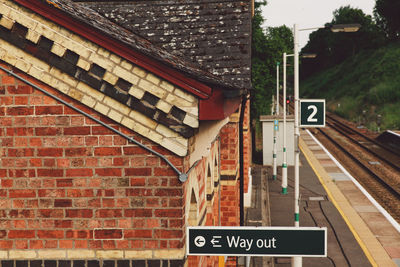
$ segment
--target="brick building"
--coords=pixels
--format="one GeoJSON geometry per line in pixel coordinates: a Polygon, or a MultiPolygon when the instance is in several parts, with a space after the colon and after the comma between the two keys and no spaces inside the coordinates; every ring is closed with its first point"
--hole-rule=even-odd
{"type": "MultiPolygon", "coordinates": [[[[130,18],[129,25],[108,6],[98,2],[76,3],[66,0],[0,0],[0,198],[0,257],[2,266],[72,266],[215,266],[220,259],[216,257],[186,257],[185,230],[187,225],[239,225],[243,208],[241,196],[247,189],[247,171],[250,165],[247,92],[250,87],[250,29],[251,1],[222,1],[216,9],[214,1],[187,1],[190,5],[185,12],[202,10],[193,22],[205,21],[215,24],[207,15],[218,19],[223,27],[202,25],[202,29],[214,29],[205,35],[211,40],[192,39],[192,46],[175,38],[161,44],[166,32],[173,33],[166,25],[163,29],[143,28],[149,21],[137,22],[135,18],[126,14],[121,17],[130,18]],[[230,28],[239,30],[234,37],[242,41],[221,44],[230,49],[222,49],[216,37],[230,28]],[[216,10],[222,14],[209,14],[210,10],[216,10]],[[236,20],[238,25],[223,23],[236,20]],[[237,52],[237,57],[226,57],[237,52]],[[202,44],[210,49],[201,49],[202,44]]],[[[155,15],[142,16],[152,8],[146,1],[130,1],[131,6],[120,10],[142,10],[141,18],[155,15]]],[[[149,1],[164,14],[168,14],[162,1],[149,1]]],[[[177,10],[163,25],[169,21],[182,23],[177,10]]],[[[227,265],[235,263],[233,258],[227,261],[227,265]]]]}

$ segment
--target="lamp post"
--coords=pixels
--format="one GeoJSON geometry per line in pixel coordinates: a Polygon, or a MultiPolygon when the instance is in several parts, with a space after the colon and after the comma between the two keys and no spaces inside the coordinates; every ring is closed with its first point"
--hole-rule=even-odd
{"type": "MultiPolygon", "coordinates": [[[[283,152],[282,173],[282,194],[287,194],[287,187],[288,183],[287,180],[287,139],[286,135],[287,129],[286,105],[286,101],[283,106],[283,152]]],[[[287,58],[292,56],[293,58],[294,54],[289,54],[285,53],[283,53],[283,79],[282,84],[283,82],[283,97],[284,101],[286,100],[287,96],[286,82],[286,78],[287,58]]],[[[304,58],[314,58],[318,55],[314,54],[302,54],[301,57],[304,58]]]]}
{"type": "Polygon", "coordinates": [[[279,115],[279,72],[280,62],[277,62],[276,65],[276,115],[279,115]]]}
{"type": "MultiPolygon", "coordinates": [[[[294,221],[295,219],[294,226],[299,228],[299,204],[300,200],[299,187],[299,158],[300,154],[299,143],[300,136],[299,125],[299,47],[298,32],[301,31],[318,29],[327,27],[320,27],[303,29],[299,30],[297,24],[294,24],[293,30],[294,48],[294,111],[295,115],[294,128],[294,146],[295,144],[294,152],[295,156],[294,169],[295,180],[294,185],[294,221]]],[[[339,24],[337,25],[333,25],[329,27],[333,32],[356,32],[362,26],[359,24],[339,24]]],[[[302,267],[302,258],[297,256],[292,258],[292,266],[297,267],[302,267]]]]}
{"type": "Polygon", "coordinates": [[[277,139],[279,127],[278,125],[279,123],[279,117],[278,119],[279,113],[279,67],[280,63],[278,62],[277,61],[276,68],[276,102],[275,117],[274,121],[273,148],[273,180],[277,180],[277,139]]]}
{"type": "Polygon", "coordinates": [[[293,56],[293,53],[292,55],[288,55],[285,53],[287,52],[283,53],[283,102],[284,100],[283,107],[283,152],[282,173],[282,194],[287,194],[287,151],[286,144],[287,146],[286,127],[286,96],[286,77],[287,57],[289,56],[293,56]]]}

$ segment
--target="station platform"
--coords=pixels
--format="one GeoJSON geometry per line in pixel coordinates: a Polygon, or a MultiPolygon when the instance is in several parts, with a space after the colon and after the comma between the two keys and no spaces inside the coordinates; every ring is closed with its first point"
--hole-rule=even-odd
{"type": "MultiPolygon", "coordinates": [[[[354,179],[319,143],[308,131],[301,131],[300,146],[301,150],[300,161],[300,226],[315,226],[328,228],[328,256],[324,258],[304,257],[302,261],[304,266],[365,266],[400,267],[400,225],[390,217],[385,215],[380,211],[380,207],[374,204],[374,200],[365,194],[354,179]]],[[[246,210],[246,223],[250,226],[294,226],[294,172],[293,167],[288,167],[288,194],[282,195],[280,167],[276,181],[272,177],[272,168],[268,166],[255,166],[252,173],[253,189],[252,206],[246,210]]],[[[291,258],[251,257],[249,266],[273,266],[282,267],[291,266],[291,258]]]]}

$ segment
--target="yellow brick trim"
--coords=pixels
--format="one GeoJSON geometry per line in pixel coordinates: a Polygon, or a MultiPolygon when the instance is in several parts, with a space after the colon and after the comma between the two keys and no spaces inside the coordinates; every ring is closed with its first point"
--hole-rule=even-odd
{"type": "Polygon", "coordinates": [[[188,147],[189,142],[188,139],[184,138],[180,136],[176,137],[178,138],[175,138],[176,141],[186,147],[188,147]]]}
{"type": "Polygon", "coordinates": [[[167,93],[166,91],[159,87],[149,81],[142,79],[141,79],[138,85],[138,86],[146,91],[147,91],[160,98],[163,98],[167,93]]]}
{"type": "Polygon", "coordinates": [[[144,78],[146,76],[147,72],[142,69],[142,68],[135,66],[132,71],[133,73],[142,78],[144,78]]]}
{"type": "Polygon", "coordinates": [[[178,142],[174,141],[173,140],[168,138],[164,138],[161,143],[162,146],[170,150],[175,152],[176,153],[181,156],[186,156],[187,152],[187,145],[186,147],[182,145],[178,142]]]}
{"type": "Polygon", "coordinates": [[[107,115],[110,109],[108,106],[106,106],[99,102],[97,102],[96,106],[93,108],[97,111],[104,115],[107,115]]]}
{"type": "Polygon", "coordinates": [[[51,52],[59,56],[59,57],[63,57],[66,51],[65,47],[62,46],[56,43],[54,43],[51,49],[51,52]]]}
{"type": "Polygon", "coordinates": [[[118,79],[119,78],[115,75],[107,71],[106,71],[104,76],[103,79],[109,83],[113,85],[115,85],[117,83],[118,79]]]}
{"type": "Polygon", "coordinates": [[[188,114],[186,114],[185,119],[184,117],[183,123],[194,128],[198,128],[199,126],[199,122],[197,118],[193,117],[188,114]]]}
{"type": "Polygon", "coordinates": [[[235,112],[237,113],[233,113],[229,118],[230,119],[229,122],[231,123],[235,123],[239,122],[240,116],[239,117],[239,112],[235,112]]]}
{"type": "Polygon", "coordinates": [[[192,103],[196,102],[197,98],[190,94],[185,92],[178,88],[177,88],[173,91],[173,95],[174,94],[179,97],[184,99],[189,102],[192,103]]]}
{"type": "Polygon", "coordinates": [[[44,71],[41,69],[39,69],[33,66],[29,71],[28,74],[39,80],[42,80],[42,75],[43,77],[44,71]]]}
{"type": "Polygon", "coordinates": [[[70,259],[81,259],[94,258],[95,256],[95,252],[94,250],[90,250],[80,249],[82,250],[76,249],[78,250],[67,250],[67,258],[70,259]]]}
{"type": "Polygon", "coordinates": [[[29,29],[27,35],[26,34],[26,39],[30,40],[31,41],[36,44],[37,44],[40,38],[40,34],[35,31],[31,29],[29,29]]]}
{"type": "Polygon", "coordinates": [[[97,51],[98,54],[106,58],[110,57],[110,55],[111,53],[107,50],[101,47],[99,47],[97,51]]]}
{"type": "Polygon", "coordinates": [[[139,77],[127,70],[117,65],[114,69],[113,73],[118,76],[134,85],[137,85],[139,81],[139,77]]]}
{"type": "Polygon", "coordinates": [[[84,95],[82,92],[73,88],[71,88],[68,93],[69,96],[79,101],[81,101],[84,95]]]}
{"type": "Polygon", "coordinates": [[[67,254],[67,251],[63,250],[38,250],[37,253],[37,258],[46,259],[65,259],[67,254]]]}
{"type": "MultiPolygon", "coordinates": [[[[169,129],[164,132],[167,136],[155,131],[158,123],[152,119],[132,110],[128,107],[110,98],[106,99],[104,94],[98,91],[53,67],[12,45],[0,40],[0,56],[2,60],[16,67],[58,90],[122,124],[129,127],[133,130],[177,154],[184,157],[187,153],[188,140],[169,129]]],[[[65,54],[66,48],[80,55],[77,65],[88,71],[91,64],[95,63],[106,69],[105,80],[115,84],[118,78],[114,72],[124,74],[122,78],[134,84],[140,82],[144,89],[161,98],[165,97],[167,93],[176,89],[174,86],[152,74],[120,58],[106,50],[102,50],[95,45],[72,34],[65,29],[54,24],[34,14],[28,14],[25,9],[18,10],[12,3],[0,0],[1,3],[7,3],[7,7],[3,13],[12,11],[18,23],[30,24],[28,35],[31,41],[39,42],[41,34],[54,41],[52,52],[60,57],[65,54]],[[94,54],[97,49],[99,54],[94,54]],[[119,67],[116,62],[121,62],[119,67]]],[[[194,104],[175,96],[176,106],[194,109],[194,104]]],[[[141,100],[145,91],[133,86],[129,93],[141,100]]],[[[160,101],[159,108],[168,114],[172,107],[171,103],[167,103],[165,99],[160,101]]],[[[8,20],[3,15],[4,23],[14,24],[13,20],[8,20]]],[[[195,124],[196,120],[189,123],[195,124]]]]}
{"type": "Polygon", "coordinates": [[[36,251],[30,250],[13,250],[9,251],[9,259],[33,259],[37,258],[37,254],[36,251]]]}
{"type": "Polygon", "coordinates": [[[153,256],[153,258],[168,259],[179,259],[184,257],[185,255],[185,250],[184,248],[182,249],[175,249],[159,250],[155,250],[153,256]]]}
{"type": "Polygon", "coordinates": [[[5,16],[1,16],[3,17],[0,20],[0,25],[10,30],[11,30],[14,24],[14,21],[11,19],[5,16]]]}
{"type": "Polygon", "coordinates": [[[153,257],[153,251],[151,250],[141,250],[137,251],[125,251],[125,257],[127,258],[131,258],[136,259],[134,258],[145,259],[152,259],[153,257]]]}
{"type": "Polygon", "coordinates": [[[146,80],[147,80],[152,83],[156,85],[159,85],[161,81],[159,78],[151,73],[148,73],[147,77],[146,75],[146,80]]]}
{"type": "Polygon", "coordinates": [[[88,61],[95,63],[100,66],[107,70],[111,70],[115,68],[116,64],[110,60],[109,60],[106,58],[95,53],[91,53],[89,57],[88,56],[88,61]]]}
{"type": "Polygon", "coordinates": [[[82,103],[88,106],[89,107],[93,108],[95,106],[96,102],[96,100],[91,97],[90,97],[86,95],[84,95],[82,99],[82,103]]]}
{"type": "Polygon", "coordinates": [[[39,68],[45,71],[50,71],[51,67],[51,66],[44,62],[26,53],[24,57],[23,57],[25,61],[29,63],[33,66],[37,68],[39,68]]]}
{"type": "Polygon", "coordinates": [[[9,16],[11,9],[11,8],[3,3],[6,0],[1,0],[0,2],[2,3],[1,6],[0,11],[1,9],[1,14],[5,16],[9,17],[9,16]]]}
{"type": "Polygon", "coordinates": [[[185,248],[180,249],[138,250],[101,250],[79,249],[71,249],[67,250],[59,249],[30,250],[8,250],[10,251],[2,250],[0,252],[0,259],[26,259],[24,260],[33,259],[46,259],[63,260],[70,259],[68,260],[79,259],[182,259],[185,255],[185,248]]]}
{"type": "Polygon", "coordinates": [[[108,117],[115,121],[119,123],[121,123],[122,119],[123,119],[123,115],[118,112],[117,112],[114,110],[110,110],[109,114],[108,112],[108,117]]]}
{"type": "Polygon", "coordinates": [[[102,251],[96,251],[96,257],[100,259],[120,259],[124,258],[124,251],[120,250],[106,250],[102,251]]]}
{"type": "Polygon", "coordinates": [[[129,117],[142,124],[147,126],[151,129],[155,129],[157,127],[158,123],[151,119],[138,112],[134,110],[133,109],[129,115],[129,117]]]}
{"type": "Polygon", "coordinates": [[[129,94],[137,98],[137,99],[141,99],[143,96],[145,92],[144,90],[140,89],[135,86],[132,86],[129,91],[129,94]]]}
{"type": "Polygon", "coordinates": [[[178,107],[192,107],[193,105],[194,104],[190,102],[185,99],[184,99],[172,94],[168,94],[168,95],[165,100],[167,102],[178,107]]]}
{"type": "Polygon", "coordinates": [[[91,70],[90,69],[91,64],[87,61],[83,59],[81,57],[78,59],[77,66],[87,71],[91,70]]]}
{"type": "Polygon", "coordinates": [[[118,56],[114,54],[111,54],[109,58],[110,58],[110,60],[114,62],[114,63],[118,65],[119,64],[121,63],[121,58],[118,56]]]}
{"type": "Polygon", "coordinates": [[[221,170],[221,175],[230,176],[235,176],[237,174],[237,170],[221,170]]]}
{"type": "Polygon", "coordinates": [[[32,64],[30,64],[25,61],[21,59],[18,59],[15,65],[15,67],[16,67],[24,72],[28,72],[29,68],[30,70],[31,65],[32,64]]]}
{"type": "Polygon", "coordinates": [[[220,182],[221,186],[236,186],[237,182],[237,180],[221,180],[220,182]]]}
{"type": "Polygon", "coordinates": [[[125,60],[121,60],[120,66],[129,71],[131,71],[133,67],[133,65],[129,62],[125,60]]]}
{"type": "Polygon", "coordinates": [[[156,107],[164,112],[168,114],[170,111],[172,107],[172,105],[160,99],[157,104],[156,107]]]}
{"type": "Polygon", "coordinates": [[[160,85],[160,87],[170,92],[172,92],[173,91],[175,87],[173,85],[166,81],[162,81],[160,85]]]}
{"type": "Polygon", "coordinates": [[[0,251],[0,259],[7,259],[8,257],[8,251],[0,251]]]}

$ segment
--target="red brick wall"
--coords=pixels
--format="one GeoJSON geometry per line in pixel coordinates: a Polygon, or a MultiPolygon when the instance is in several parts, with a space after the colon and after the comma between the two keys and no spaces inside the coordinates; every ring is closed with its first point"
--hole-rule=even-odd
{"type": "Polygon", "coordinates": [[[244,131],[244,135],[243,139],[244,143],[244,174],[245,179],[244,180],[244,193],[248,192],[249,181],[249,177],[248,172],[252,162],[252,146],[250,120],[250,100],[248,100],[247,103],[245,111],[244,123],[243,127],[244,131]]]}
{"type": "Polygon", "coordinates": [[[239,154],[239,137],[238,139],[239,130],[238,123],[232,122],[224,126],[221,130],[221,172],[223,173],[227,171],[234,172],[238,170],[239,154]]]}
{"type": "MultiPolygon", "coordinates": [[[[40,249],[44,248],[75,249],[137,249],[182,248],[184,240],[184,215],[183,186],[178,180],[176,173],[159,158],[147,151],[127,142],[125,139],[17,80],[0,71],[0,177],[1,181],[0,198],[0,249],[40,249]]],[[[181,170],[185,160],[159,147],[91,110],[45,86],[40,86],[62,98],[167,156],[181,170]]]]}
{"type": "Polygon", "coordinates": [[[222,185],[221,194],[221,226],[239,226],[239,215],[240,217],[239,210],[239,180],[237,180],[234,185],[222,185]]]}

